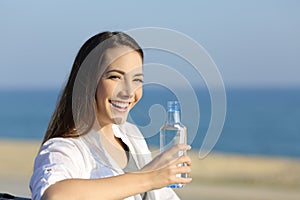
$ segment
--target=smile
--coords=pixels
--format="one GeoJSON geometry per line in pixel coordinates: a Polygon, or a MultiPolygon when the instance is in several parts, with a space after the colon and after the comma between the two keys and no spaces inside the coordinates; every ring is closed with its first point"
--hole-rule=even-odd
{"type": "Polygon", "coordinates": [[[128,110],[130,103],[131,102],[127,102],[119,101],[109,100],[109,102],[115,110],[117,110],[121,112],[126,112],[128,110]]]}

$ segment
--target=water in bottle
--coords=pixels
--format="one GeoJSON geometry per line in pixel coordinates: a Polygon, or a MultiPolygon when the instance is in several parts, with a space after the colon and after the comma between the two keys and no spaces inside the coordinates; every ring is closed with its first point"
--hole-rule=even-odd
{"type": "MultiPolygon", "coordinates": [[[[186,128],[180,121],[180,106],[178,101],[168,101],[167,106],[167,118],[165,124],[161,127],[160,132],[160,151],[162,152],[167,150],[177,144],[186,144],[186,128]]],[[[168,186],[168,187],[173,188],[180,188],[184,186],[183,184],[173,184],[168,186]]],[[[178,157],[181,156],[187,152],[181,151],[180,151],[174,156],[178,157]]],[[[176,175],[177,177],[188,178],[187,174],[178,174],[176,175]]],[[[183,164],[185,163],[181,164],[179,165],[185,165],[183,164]]]]}

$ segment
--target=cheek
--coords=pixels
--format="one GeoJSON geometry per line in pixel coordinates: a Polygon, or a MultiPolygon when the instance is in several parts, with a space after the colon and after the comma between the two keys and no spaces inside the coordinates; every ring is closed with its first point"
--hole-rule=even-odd
{"type": "Polygon", "coordinates": [[[136,93],[135,97],[136,95],[136,101],[138,101],[142,98],[143,92],[143,90],[141,86],[140,88],[136,90],[135,95],[136,93]]]}
{"type": "Polygon", "coordinates": [[[103,84],[99,84],[97,90],[97,98],[99,102],[102,102],[108,99],[109,98],[111,98],[113,93],[114,87],[112,87],[112,86],[108,84],[102,83],[103,84]]]}

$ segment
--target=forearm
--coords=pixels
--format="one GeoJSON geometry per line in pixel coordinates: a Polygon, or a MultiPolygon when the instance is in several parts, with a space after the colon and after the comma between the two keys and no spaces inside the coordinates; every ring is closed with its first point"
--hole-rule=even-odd
{"type": "Polygon", "coordinates": [[[148,173],[131,173],[127,174],[105,178],[95,179],[69,179],[58,182],[48,188],[43,195],[42,200],[74,200],[78,199],[82,200],[99,199],[104,199],[111,200],[121,199],[148,191],[152,189],[151,180],[151,175],[148,173]]]}

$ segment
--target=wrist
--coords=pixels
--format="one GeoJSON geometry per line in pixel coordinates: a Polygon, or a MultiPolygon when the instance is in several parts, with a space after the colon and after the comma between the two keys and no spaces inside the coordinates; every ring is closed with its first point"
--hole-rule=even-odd
{"type": "Polygon", "coordinates": [[[143,191],[149,191],[154,189],[155,187],[154,183],[153,182],[153,176],[152,172],[141,172],[137,173],[133,173],[139,177],[138,180],[139,184],[142,188],[143,191]]]}

